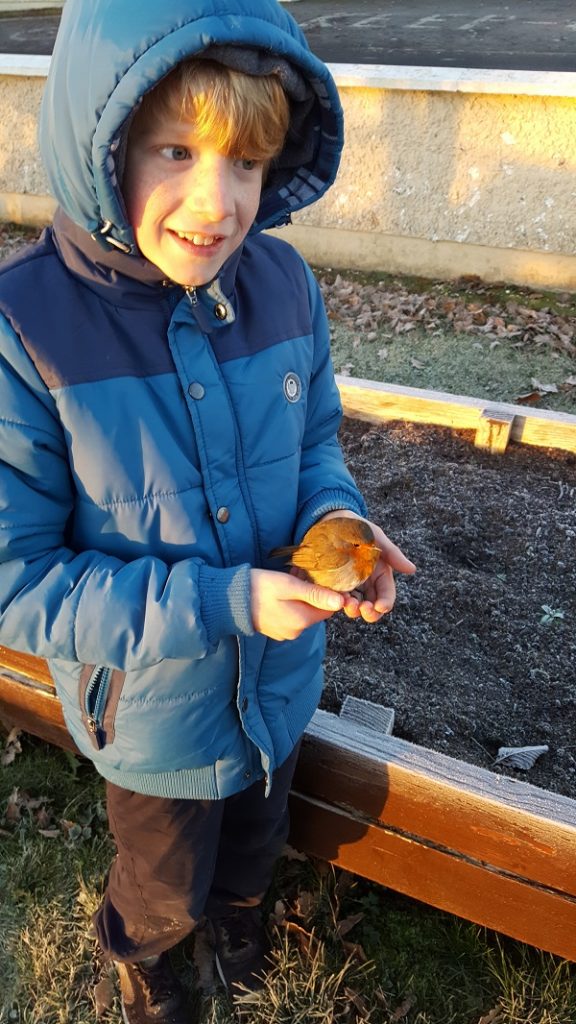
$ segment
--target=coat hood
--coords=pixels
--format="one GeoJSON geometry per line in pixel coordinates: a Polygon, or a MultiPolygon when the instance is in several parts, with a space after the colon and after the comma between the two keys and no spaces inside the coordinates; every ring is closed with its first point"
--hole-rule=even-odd
{"type": "Polygon", "coordinates": [[[40,120],[40,147],[53,195],[71,220],[81,227],[126,252],[137,252],[134,236],[126,216],[119,184],[118,164],[130,118],[142,97],[184,59],[202,54],[253,74],[277,73],[291,101],[291,126],[285,147],[264,188],[254,231],[289,221],[291,213],[317,200],[336,178],[343,138],[342,113],[336,86],[325,64],[311,53],[301,29],[275,0],[226,0],[217,6],[208,0],[66,0],[43,99],[40,120]]]}

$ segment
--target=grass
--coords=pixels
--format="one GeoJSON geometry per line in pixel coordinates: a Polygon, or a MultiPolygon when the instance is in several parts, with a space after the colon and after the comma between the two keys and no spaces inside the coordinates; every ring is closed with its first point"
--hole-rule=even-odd
{"type": "MultiPolygon", "coordinates": [[[[258,1024],[480,1024],[573,1024],[576,1019],[576,966],[398,895],[319,862],[282,859],[266,907],[277,923],[275,960],[263,994],[247,1004],[245,1019],[258,1024]]],[[[91,916],[99,902],[105,873],[113,853],[103,814],[103,784],[90,765],[38,741],[23,737],[23,752],[0,772],[0,1023],[8,1024],[87,1024],[95,1019],[96,1001],[103,1024],[120,1020],[111,971],[99,959],[91,931],[91,916]]],[[[232,1024],[234,1019],[227,998],[204,980],[207,991],[203,997],[194,996],[202,1024],[232,1024]]],[[[173,958],[192,993],[200,964],[190,941],[177,950],[173,958]]]]}
{"type": "MultiPolygon", "coordinates": [[[[572,357],[544,349],[525,350],[503,345],[491,350],[490,343],[470,335],[453,335],[446,329],[432,335],[416,330],[396,337],[385,330],[378,331],[375,340],[356,345],[357,333],[342,325],[336,323],[332,328],[332,355],[336,372],[356,377],[498,401],[516,403],[521,396],[531,392],[533,378],[546,385],[561,385],[566,378],[576,375],[576,361],[572,357]]],[[[569,391],[547,394],[538,403],[539,407],[576,414],[576,387],[569,391]]]]}
{"type": "Polygon", "coordinates": [[[550,317],[560,318],[575,345],[576,296],[564,293],[545,293],[504,285],[485,285],[478,281],[445,282],[395,276],[342,272],[343,281],[357,289],[376,289],[376,295],[363,295],[362,302],[368,302],[373,314],[371,323],[365,328],[355,326],[352,309],[344,296],[339,309],[337,288],[332,289],[334,274],[317,269],[317,277],[328,285],[328,299],[336,298],[336,307],[331,320],[333,361],[337,373],[401,385],[514,403],[534,390],[533,380],[559,389],[541,395],[537,406],[576,414],[576,360],[573,353],[564,350],[554,337],[549,336],[550,317]],[[533,324],[529,336],[540,338],[539,342],[519,340],[516,334],[495,338],[471,324],[466,332],[452,328],[449,317],[442,314],[443,303],[455,305],[458,313],[472,319],[469,311],[474,308],[502,314],[505,323],[514,326],[514,309],[529,310],[543,319],[540,332],[533,326],[540,321],[520,318],[526,326],[533,324]],[[405,329],[411,314],[403,318],[416,296],[431,300],[438,323],[431,329],[421,329],[415,316],[413,329],[405,329]],[[395,311],[400,311],[402,322],[394,329],[395,311]],[[405,306],[398,300],[401,295],[407,300],[405,306]],[[575,381],[571,387],[565,384],[568,379],[575,381]]]}

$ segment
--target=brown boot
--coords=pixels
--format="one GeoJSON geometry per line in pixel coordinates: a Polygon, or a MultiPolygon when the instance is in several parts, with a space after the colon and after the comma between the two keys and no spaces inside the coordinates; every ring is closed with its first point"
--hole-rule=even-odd
{"type": "Polygon", "coordinates": [[[115,962],[120,982],[122,1013],[125,1024],[192,1024],[192,1018],[186,1004],[184,991],[172,968],[167,953],[156,957],[151,957],[137,963],[115,962]]]}
{"type": "Polygon", "coordinates": [[[254,992],[263,987],[265,973],[271,966],[269,959],[270,945],[261,917],[259,908],[237,908],[228,916],[211,920],[214,940],[214,948],[216,967],[221,980],[232,995],[242,995],[242,987],[254,992]]]}

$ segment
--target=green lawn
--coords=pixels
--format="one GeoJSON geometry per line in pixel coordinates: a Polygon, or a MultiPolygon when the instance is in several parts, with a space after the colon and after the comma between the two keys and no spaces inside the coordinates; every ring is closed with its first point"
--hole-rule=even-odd
{"type": "MultiPolygon", "coordinates": [[[[482,1024],[573,1024],[576,1019],[576,966],[542,953],[317,862],[283,858],[266,908],[278,920],[276,961],[263,996],[251,1005],[249,1020],[262,1024],[482,1024]]],[[[91,766],[41,742],[22,737],[23,752],[0,772],[0,1022],[30,1024],[87,1024],[94,1021],[96,1000],[104,1024],[120,1020],[113,975],[97,956],[90,924],[112,853],[104,819],[102,783],[91,766]]],[[[233,1018],[226,998],[218,991],[194,997],[203,1024],[232,1024],[233,1018]]],[[[205,979],[208,967],[200,952],[196,963],[191,941],[176,952],[174,959],[193,993],[200,970],[205,979]]]]}
{"type": "Polygon", "coordinates": [[[516,403],[527,395],[540,392],[536,406],[576,414],[576,297],[476,285],[467,287],[458,284],[343,272],[338,279],[320,270],[316,273],[322,284],[330,315],[335,372],[357,377],[497,401],[516,403]]]}

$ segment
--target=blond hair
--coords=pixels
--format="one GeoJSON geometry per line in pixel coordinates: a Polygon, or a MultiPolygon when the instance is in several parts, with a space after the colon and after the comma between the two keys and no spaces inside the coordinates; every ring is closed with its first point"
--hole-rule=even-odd
{"type": "Polygon", "coordinates": [[[262,161],[267,164],[281,152],[289,123],[290,111],[287,97],[278,79],[273,75],[253,76],[242,73],[210,60],[192,59],[181,63],[151,91],[144,96],[133,126],[137,131],[155,121],[176,116],[182,120],[190,121],[199,140],[208,142],[227,156],[262,161]]]}

